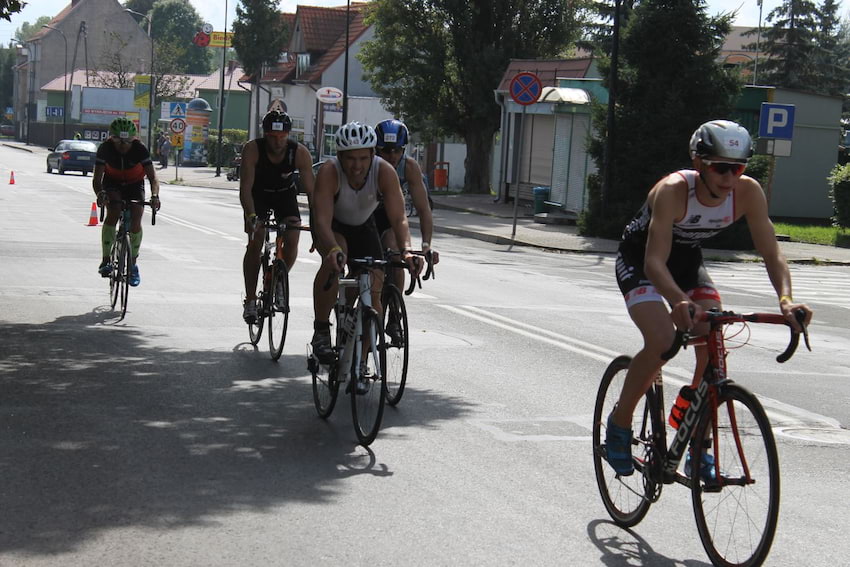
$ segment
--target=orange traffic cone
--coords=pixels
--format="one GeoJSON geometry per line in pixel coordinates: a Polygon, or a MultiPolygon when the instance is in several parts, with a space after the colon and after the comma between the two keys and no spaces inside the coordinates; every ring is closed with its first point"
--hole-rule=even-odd
{"type": "Polygon", "coordinates": [[[11,174],[9,183],[10,185],[14,185],[15,184],[14,171],[11,171],[11,174]]]}
{"type": "Polygon", "coordinates": [[[96,204],[97,203],[93,202],[91,208],[90,216],[89,221],[87,226],[98,226],[98,221],[96,208],[96,204]]]}

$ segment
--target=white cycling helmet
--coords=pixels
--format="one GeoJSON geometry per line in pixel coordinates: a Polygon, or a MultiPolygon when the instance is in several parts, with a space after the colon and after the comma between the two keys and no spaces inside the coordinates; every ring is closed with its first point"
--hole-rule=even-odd
{"type": "Polygon", "coordinates": [[[335,135],[335,140],[337,151],[343,151],[359,149],[375,149],[377,142],[377,137],[374,129],[372,126],[360,123],[355,121],[342,125],[335,135]]]}
{"type": "Polygon", "coordinates": [[[689,145],[690,155],[692,159],[696,156],[702,157],[713,156],[736,162],[746,163],[753,154],[752,141],[749,133],[744,127],[734,122],[726,120],[714,120],[702,124],[692,135],[689,145]]]}

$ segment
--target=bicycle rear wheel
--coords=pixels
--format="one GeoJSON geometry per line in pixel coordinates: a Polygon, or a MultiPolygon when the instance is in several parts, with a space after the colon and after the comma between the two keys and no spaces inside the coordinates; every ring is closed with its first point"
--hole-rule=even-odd
{"type": "Polygon", "coordinates": [[[261,292],[257,297],[257,316],[254,323],[248,323],[249,336],[251,344],[255,346],[258,344],[261,338],[264,325],[264,319],[265,305],[264,294],[261,292]]]}
{"type": "Polygon", "coordinates": [[[351,374],[352,378],[349,382],[352,415],[356,434],[359,441],[363,446],[367,446],[373,442],[379,430],[386,396],[386,343],[381,318],[373,309],[360,306],[362,325],[362,333],[361,340],[355,343],[355,349],[367,345],[358,369],[355,355],[352,365],[351,374]]]}
{"type": "MultiPolygon", "coordinates": [[[[320,364],[317,358],[311,352],[308,357],[308,367],[312,376],[312,387],[314,404],[319,416],[324,419],[328,418],[331,414],[335,406],[337,400],[339,387],[338,374],[338,367],[336,361],[328,365],[320,364]]],[[[336,328],[332,325],[330,334],[333,347],[335,346],[336,336],[336,328]]]]}
{"type": "Polygon", "coordinates": [[[398,404],[402,397],[406,382],[408,367],[408,349],[409,345],[408,322],[405,304],[400,290],[394,284],[389,284],[384,287],[381,301],[384,309],[384,326],[388,339],[385,343],[386,363],[385,367],[387,394],[387,403],[392,406],[398,404]]]}
{"type": "Polygon", "coordinates": [[[623,527],[631,527],[639,523],[647,513],[655,495],[657,484],[651,480],[650,443],[652,439],[654,422],[652,412],[658,412],[651,391],[644,396],[635,411],[632,424],[634,435],[632,447],[636,469],[632,475],[626,477],[618,476],[606,460],[604,442],[607,419],[618,400],[632,358],[628,356],[619,356],[610,363],[604,374],[599,387],[593,415],[592,437],[594,469],[600,495],[609,514],[616,523],[623,527]]]}
{"type": "Polygon", "coordinates": [[[273,360],[278,360],[281,356],[286,337],[289,312],[289,290],[288,273],[285,263],[281,260],[275,260],[272,269],[271,289],[269,290],[270,298],[267,308],[269,325],[268,334],[270,354],[273,360]]]}
{"type": "Polygon", "coordinates": [[[720,472],[719,481],[710,479],[706,482],[700,478],[700,467],[692,467],[692,497],[695,517],[701,541],[712,562],[721,566],[760,566],[769,553],[777,525],[780,493],[779,460],[769,421],[761,405],[753,394],[733,383],[723,386],[719,396],[715,423],[713,410],[705,412],[700,421],[693,443],[692,462],[697,462],[703,452],[713,455],[720,472]]]}

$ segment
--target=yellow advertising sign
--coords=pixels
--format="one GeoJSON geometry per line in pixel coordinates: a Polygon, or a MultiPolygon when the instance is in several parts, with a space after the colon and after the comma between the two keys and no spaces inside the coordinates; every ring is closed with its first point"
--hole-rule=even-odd
{"type": "Polygon", "coordinates": [[[136,108],[148,108],[150,101],[151,79],[150,75],[141,75],[137,74],[134,79],[134,104],[136,108]]]}
{"type": "Polygon", "coordinates": [[[182,149],[184,144],[184,134],[171,134],[171,141],[172,147],[178,149],[182,149]]]}
{"type": "Polygon", "coordinates": [[[232,40],[233,32],[215,32],[215,31],[210,34],[210,40],[209,47],[232,47],[232,40]]]}

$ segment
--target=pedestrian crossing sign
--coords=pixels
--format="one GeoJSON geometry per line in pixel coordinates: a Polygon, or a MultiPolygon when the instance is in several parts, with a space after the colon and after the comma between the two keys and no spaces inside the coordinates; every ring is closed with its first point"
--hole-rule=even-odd
{"type": "Polygon", "coordinates": [[[185,118],[186,114],[186,103],[180,102],[170,102],[170,118],[185,118]]]}

